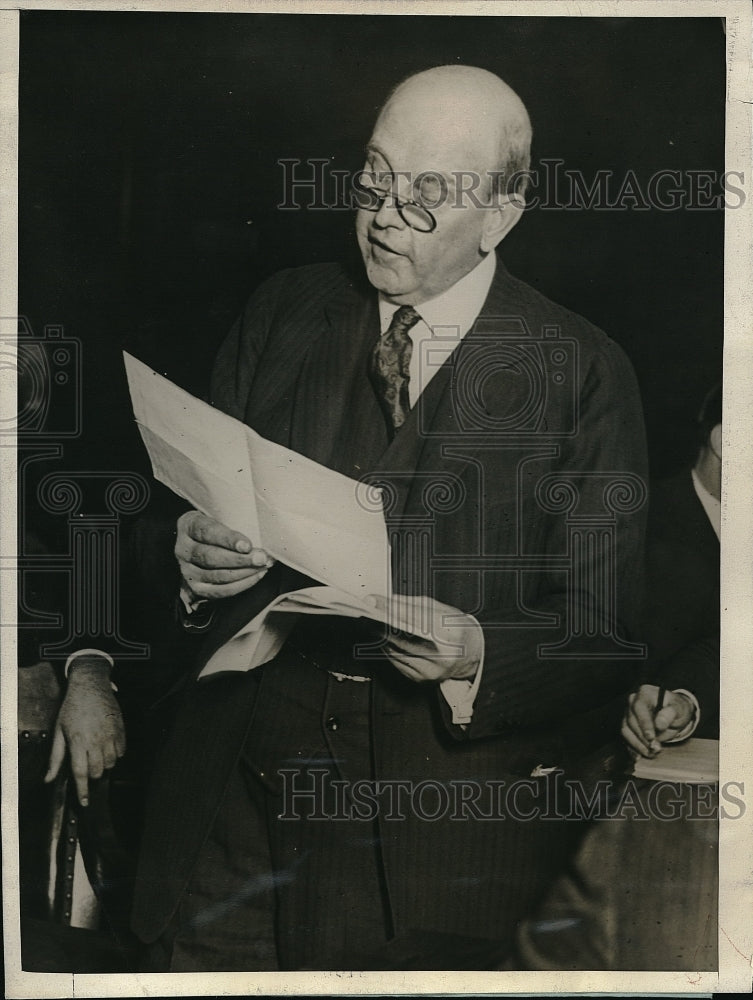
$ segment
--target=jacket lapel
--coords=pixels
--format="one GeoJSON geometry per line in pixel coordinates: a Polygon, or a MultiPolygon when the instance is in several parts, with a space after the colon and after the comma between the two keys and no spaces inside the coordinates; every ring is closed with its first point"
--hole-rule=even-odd
{"type": "Polygon", "coordinates": [[[381,414],[366,374],[367,357],[379,329],[376,297],[352,288],[325,308],[326,331],[312,346],[302,366],[297,386],[292,419],[291,448],[322,464],[354,478],[371,465],[374,446],[380,451],[386,439],[381,414]]]}

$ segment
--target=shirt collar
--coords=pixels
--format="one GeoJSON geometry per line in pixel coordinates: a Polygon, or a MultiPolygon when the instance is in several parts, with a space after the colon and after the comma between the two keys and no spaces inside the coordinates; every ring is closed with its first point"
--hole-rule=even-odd
{"type": "MultiPolygon", "coordinates": [[[[434,332],[438,327],[461,338],[469,331],[480,312],[489,292],[496,270],[496,254],[492,251],[472,270],[452,286],[441,294],[414,307],[428,327],[434,332]]],[[[382,333],[386,331],[398,306],[386,300],[380,291],[379,296],[380,325],[382,333]]]]}
{"type": "Polygon", "coordinates": [[[711,494],[705,487],[701,481],[695,469],[691,469],[691,474],[695,491],[705,511],[713,529],[718,539],[720,540],[721,522],[721,502],[711,494]]]}

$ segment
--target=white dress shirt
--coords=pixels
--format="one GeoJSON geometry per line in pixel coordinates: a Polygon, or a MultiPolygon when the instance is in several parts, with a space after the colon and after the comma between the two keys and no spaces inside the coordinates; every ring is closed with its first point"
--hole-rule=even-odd
{"type": "MultiPolygon", "coordinates": [[[[412,408],[431,379],[472,327],[482,308],[492,283],[496,268],[496,255],[490,252],[476,267],[450,288],[434,298],[413,307],[421,318],[409,331],[413,347],[410,365],[409,397],[412,408]]],[[[380,292],[379,305],[381,333],[386,333],[398,306],[386,300],[380,292]]]]}

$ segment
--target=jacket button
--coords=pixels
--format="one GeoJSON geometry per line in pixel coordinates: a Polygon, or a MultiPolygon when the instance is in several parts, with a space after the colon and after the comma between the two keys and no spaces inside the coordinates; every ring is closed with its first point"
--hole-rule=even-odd
{"type": "Polygon", "coordinates": [[[337,731],[340,725],[340,722],[337,716],[332,715],[327,718],[325,725],[327,730],[333,732],[337,731]]]}

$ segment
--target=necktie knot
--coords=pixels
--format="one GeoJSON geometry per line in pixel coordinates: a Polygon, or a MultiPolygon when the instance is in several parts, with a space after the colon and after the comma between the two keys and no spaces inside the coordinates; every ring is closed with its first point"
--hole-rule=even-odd
{"type": "Polygon", "coordinates": [[[370,358],[370,375],[392,436],[402,426],[410,409],[409,389],[412,342],[408,331],[419,321],[420,316],[413,306],[403,305],[395,311],[387,331],[377,341],[370,358]]]}
{"type": "Polygon", "coordinates": [[[406,332],[420,320],[420,315],[412,305],[403,305],[398,308],[393,315],[387,334],[388,335],[393,331],[401,330],[406,332]]]}

